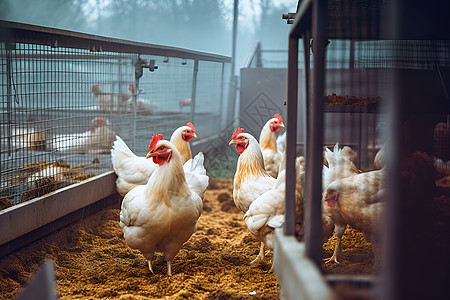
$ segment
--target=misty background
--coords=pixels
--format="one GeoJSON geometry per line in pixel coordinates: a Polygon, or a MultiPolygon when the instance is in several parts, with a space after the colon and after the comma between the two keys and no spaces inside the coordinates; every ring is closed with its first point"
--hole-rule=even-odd
{"type": "MultiPolygon", "coordinates": [[[[234,0],[44,0],[40,1],[30,0],[0,0],[0,19],[69,30],[117,38],[183,48],[229,56],[232,52],[232,32],[234,0]]],[[[239,0],[239,8],[238,27],[236,53],[236,76],[244,65],[247,58],[257,41],[261,41],[263,50],[283,50],[287,49],[289,26],[281,17],[282,13],[295,12],[298,0],[239,0]]]]}

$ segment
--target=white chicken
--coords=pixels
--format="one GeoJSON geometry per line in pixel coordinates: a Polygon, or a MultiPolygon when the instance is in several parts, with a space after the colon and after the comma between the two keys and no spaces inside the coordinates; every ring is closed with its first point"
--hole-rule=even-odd
{"type": "Polygon", "coordinates": [[[126,104],[131,98],[131,93],[121,94],[106,93],[100,89],[99,84],[91,85],[91,91],[94,95],[96,99],[98,109],[102,111],[120,111],[126,109],[126,104]]]}
{"type": "MultiPolygon", "coordinates": [[[[154,104],[147,100],[145,100],[139,97],[136,102],[136,112],[140,114],[141,114],[151,115],[157,108],[158,110],[158,106],[154,104]]],[[[125,111],[132,111],[132,103],[133,99],[131,97],[131,99],[127,101],[127,110],[125,111]]],[[[129,87],[129,91],[133,94],[135,93],[134,85],[130,83],[129,87]]]]}
{"type": "MultiPolygon", "coordinates": [[[[283,155],[282,164],[276,181],[272,189],[264,193],[251,203],[247,211],[244,216],[244,220],[250,232],[260,241],[271,250],[273,250],[274,233],[274,229],[282,227],[285,220],[284,214],[285,208],[285,185],[286,179],[285,160],[283,155]]],[[[296,157],[296,205],[302,205],[303,203],[304,167],[304,157],[296,157]]]]}
{"type": "MultiPolygon", "coordinates": [[[[121,94],[107,93],[100,89],[99,84],[91,85],[91,91],[94,95],[96,99],[98,109],[102,111],[125,112],[131,112],[133,108],[133,100],[132,95],[135,91],[133,83],[129,85],[128,89],[130,93],[121,94]]],[[[151,114],[159,107],[146,100],[140,99],[138,98],[136,102],[136,112],[143,114],[151,114]]]]}
{"type": "MultiPolygon", "coordinates": [[[[118,177],[116,180],[116,188],[120,195],[124,196],[127,193],[133,188],[138,185],[145,185],[156,167],[156,165],[144,157],[139,157],[134,154],[120,137],[116,135],[116,139],[111,150],[111,159],[113,166],[113,168],[118,177]]],[[[192,156],[189,142],[193,137],[197,137],[193,124],[189,122],[187,125],[177,128],[173,133],[170,140],[172,144],[176,147],[181,156],[182,164],[185,164],[192,156]]]]}
{"type": "MultiPolygon", "coordinates": [[[[356,154],[350,147],[346,146],[340,150],[337,143],[332,151],[327,148],[325,150],[325,157],[328,163],[328,167],[324,166],[323,169],[323,177],[322,182],[323,190],[325,192],[330,183],[338,179],[348,177],[360,173],[356,166],[352,163],[356,160],[356,154]]],[[[335,207],[325,205],[325,202],[322,202],[322,224],[323,242],[326,242],[331,235],[334,227],[334,231],[337,239],[333,256],[327,259],[324,259],[326,263],[331,262],[339,263],[338,259],[341,251],[341,242],[342,236],[346,228],[347,223],[341,215],[339,210],[335,207]]]]}
{"type": "MultiPolygon", "coordinates": [[[[40,131],[33,128],[27,128],[13,127],[12,135],[10,141],[11,141],[10,145],[13,150],[22,150],[29,151],[27,150],[36,151],[45,151],[47,147],[46,143],[47,144],[45,131],[40,131]]],[[[4,146],[7,148],[7,145],[4,146]]]]}
{"type": "Polygon", "coordinates": [[[116,135],[114,131],[111,129],[109,121],[102,117],[96,117],[91,122],[91,128],[88,132],[72,134],[55,135],[48,143],[51,150],[62,152],[62,153],[66,152],[75,153],[104,154],[109,153],[110,150],[116,135]]]}
{"type": "MultiPolygon", "coordinates": [[[[338,214],[338,221],[349,225],[356,229],[361,231],[366,239],[372,243],[376,254],[379,249],[379,245],[382,213],[384,204],[383,202],[384,184],[384,169],[361,173],[355,170],[354,174],[346,177],[338,177],[327,185],[324,189],[323,200],[334,213],[332,217],[337,227],[339,223],[334,219],[338,214]]],[[[327,261],[337,261],[337,257],[340,250],[340,237],[338,237],[339,244],[337,244],[332,258],[327,261]]]]}
{"type": "Polygon", "coordinates": [[[207,175],[202,174],[206,172],[203,166],[203,154],[199,153],[192,161],[189,173],[185,175],[180,155],[175,146],[160,135],[155,134],[151,140],[146,158],[152,158],[157,167],[146,184],[138,186],[127,193],[122,202],[120,216],[120,225],[123,231],[124,238],[129,247],[140,250],[148,262],[149,270],[153,273],[151,261],[155,252],[162,252],[167,262],[167,274],[171,277],[171,262],[183,245],[197,229],[197,221],[201,214],[203,204],[201,197],[208,185],[209,179],[207,175]],[[191,181],[186,181],[187,176],[191,181]]]}
{"type": "Polygon", "coordinates": [[[284,152],[285,154],[286,144],[286,132],[284,132],[284,133],[278,136],[276,142],[277,146],[277,150],[282,156],[284,152]]]}
{"type": "Polygon", "coordinates": [[[267,121],[263,127],[260,134],[259,143],[261,148],[264,161],[265,168],[268,174],[275,178],[277,177],[280,167],[281,155],[278,151],[277,146],[277,140],[276,133],[284,126],[282,118],[279,114],[275,114],[274,117],[267,121]]]}
{"type": "Polygon", "coordinates": [[[385,162],[384,155],[385,157],[384,150],[385,146],[382,146],[377,153],[374,158],[374,165],[376,169],[381,169],[385,166],[385,162]]]}
{"type": "MultiPolygon", "coordinates": [[[[233,199],[236,207],[246,213],[251,203],[261,195],[272,189],[276,181],[277,180],[268,174],[264,166],[264,161],[259,143],[251,134],[245,133],[244,129],[240,128],[233,132],[232,139],[228,145],[236,145],[236,148],[240,155],[238,162],[233,184],[233,199]]],[[[264,244],[261,243],[260,251],[256,259],[252,261],[252,263],[264,258],[264,244]]]]}

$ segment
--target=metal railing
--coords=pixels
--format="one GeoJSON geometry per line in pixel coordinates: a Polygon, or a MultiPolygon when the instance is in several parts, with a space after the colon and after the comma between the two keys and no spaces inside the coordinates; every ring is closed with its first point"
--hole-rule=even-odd
{"type": "Polygon", "coordinates": [[[177,48],[103,37],[69,31],[4,21],[0,21],[0,58],[1,62],[0,101],[0,196],[5,206],[25,201],[102,173],[111,169],[110,149],[116,134],[122,137],[137,155],[145,155],[152,134],[158,132],[169,138],[174,129],[189,122],[193,122],[200,139],[218,134],[229,121],[222,113],[227,107],[227,82],[231,59],[224,56],[177,48]]]}

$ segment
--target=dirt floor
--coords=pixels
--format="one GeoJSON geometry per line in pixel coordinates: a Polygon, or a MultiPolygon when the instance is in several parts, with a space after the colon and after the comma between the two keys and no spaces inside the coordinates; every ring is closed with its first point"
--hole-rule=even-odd
{"type": "Polygon", "coordinates": [[[79,222],[46,239],[34,243],[1,259],[0,266],[0,282],[1,298],[12,298],[30,278],[47,257],[55,261],[58,296],[62,299],[97,299],[101,298],[116,299],[154,299],[158,298],[173,299],[278,299],[278,284],[274,273],[269,273],[272,255],[268,255],[265,261],[254,266],[248,263],[256,257],[259,250],[259,242],[249,234],[243,221],[241,212],[235,208],[232,198],[232,179],[215,180],[211,179],[205,198],[203,213],[199,220],[198,230],[182,248],[172,263],[172,277],[167,276],[166,261],[159,255],[154,262],[154,275],[150,273],[146,260],[139,251],[130,249],[124,241],[119,223],[119,208],[106,209],[79,222]]]}
{"type": "MultiPolygon", "coordinates": [[[[250,266],[249,262],[256,257],[260,245],[249,233],[242,218],[242,213],[235,208],[232,198],[232,179],[211,179],[206,194],[203,213],[199,220],[198,230],[183,247],[175,258],[172,265],[173,277],[167,277],[166,261],[159,255],[153,263],[155,274],[150,273],[146,261],[139,251],[130,249],[125,243],[119,223],[119,206],[109,208],[90,216],[75,224],[0,259],[0,298],[7,299],[14,297],[29,280],[39,267],[48,257],[55,261],[58,297],[62,299],[247,299],[278,299],[279,289],[275,274],[269,272],[272,255],[267,256],[265,262],[250,266]]],[[[331,263],[321,265],[326,273],[349,274],[371,274],[376,273],[373,266],[374,258],[371,246],[357,230],[347,228],[342,240],[342,255],[339,265],[331,263]]],[[[324,258],[330,257],[334,249],[334,236],[323,246],[324,258]]],[[[450,198],[444,196],[446,204],[450,204],[450,198]]]]}

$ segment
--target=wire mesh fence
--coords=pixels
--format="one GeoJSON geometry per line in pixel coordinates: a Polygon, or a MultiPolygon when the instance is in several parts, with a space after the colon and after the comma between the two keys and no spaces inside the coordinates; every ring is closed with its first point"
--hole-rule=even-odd
{"type": "Polygon", "coordinates": [[[116,135],[121,137],[137,155],[145,155],[152,135],[155,131],[169,138],[174,129],[189,122],[194,122],[197,134],[201,138],[216,134],[227,121],[220,112],[226,108],[225,96],[228,91],[224,78],[229,78],[229,58],[186,50],[105,38],[3,21],[0,25],[2,33],[0,44],[1,72],[0,165],[0,196],[5,206],[16,204],[48,193],[57,189],[99,174],[111,169],[110,150],[116,135]],[[202,120],[214,120],[214,126],[202,120]]]}

